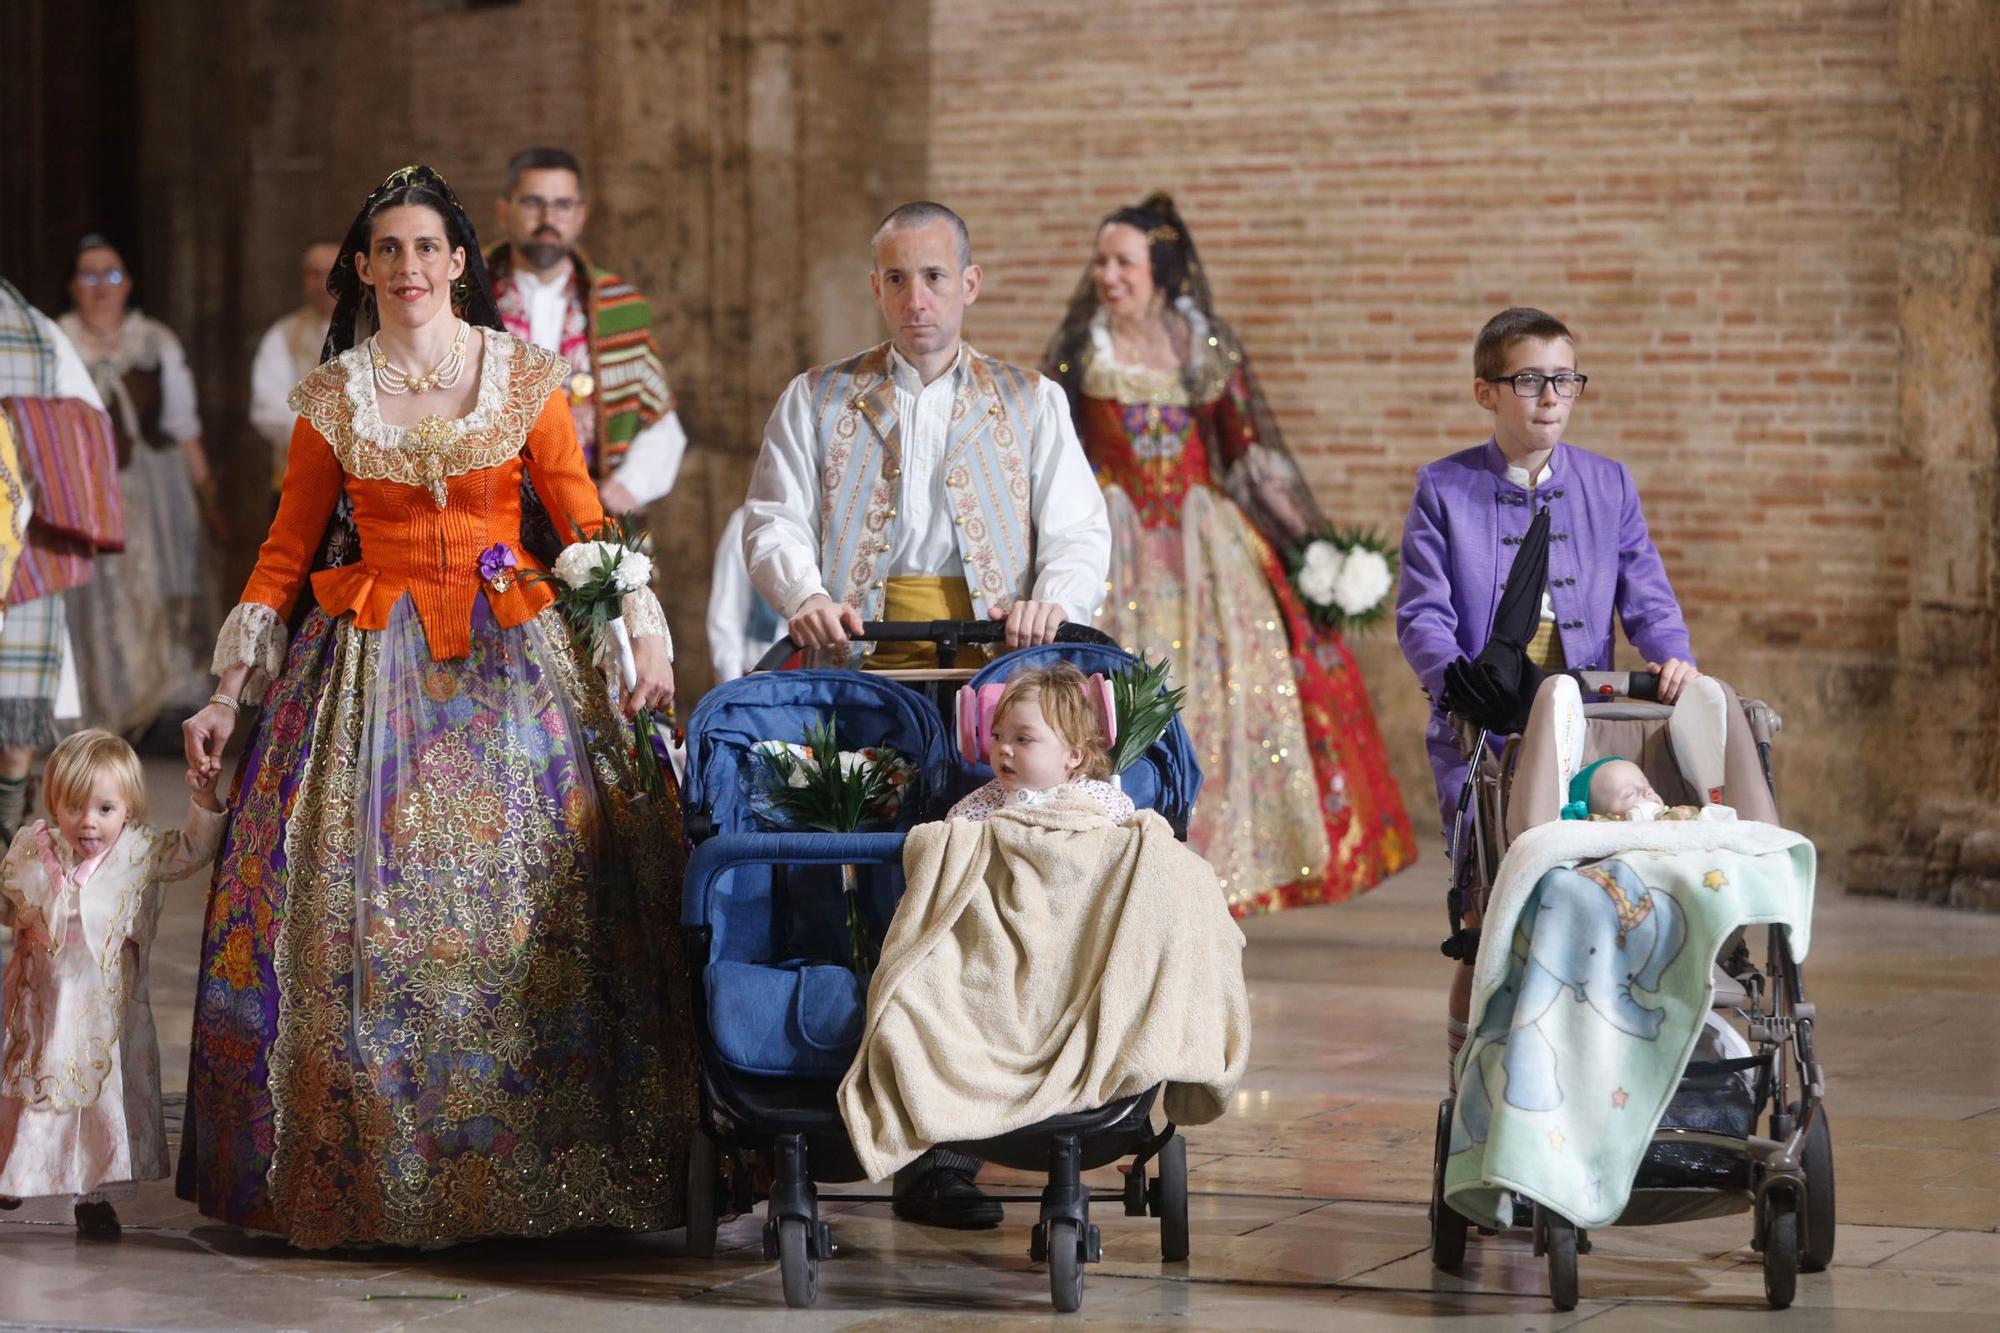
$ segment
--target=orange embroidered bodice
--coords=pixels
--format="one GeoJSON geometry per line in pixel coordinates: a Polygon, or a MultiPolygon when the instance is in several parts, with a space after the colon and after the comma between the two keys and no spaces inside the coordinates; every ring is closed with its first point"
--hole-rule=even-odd
{"type": "Polygon", "coordinates": [[[524,472],[561,534],[568,536],[572,522],[590,536],[605,518],[578,444],[563,386],[569,370],[561,358],[500,332],[486,331],[480,390],[471,413],[449,422],[431,418],[409,428],[387,427],[379,417],[365,360],[353,350],[321,366],[294,391],[295,425],[279,511],[240,600],[267,606],[289,618],[340,494],[349,496],[360,544],[359,561],[309,575],[315,596],[329,617],[352,612],[360,629],[383,629],[395,604],[406,593],[412,598],[434,659],[467,657],[474,600],[483,591],[498,624],[515,627],[553,602],[551,587],[519,576],[544,567],[520,545],[524,472]],[[501,542],[512,549],[520,566],[504,592],[489,585],[478,574],[480,553],[501,542]]]}

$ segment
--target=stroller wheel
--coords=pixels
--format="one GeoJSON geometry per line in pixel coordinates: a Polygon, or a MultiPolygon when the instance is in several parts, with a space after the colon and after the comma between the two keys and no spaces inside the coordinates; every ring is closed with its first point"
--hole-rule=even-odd
{"type": "Polygon", "coordinates": [[[1768,1303],[1775,1309],[1787,1309],[1793,1303],[1800,1261],[1799,1238],[1799,1214],[1796,1201],[1788,1195],[1773,1192],[1766,1202],[1764,1257],[1764,1285],[1768,1303]]]}
{"type": "Polygon", "coordinates": [[[686,1182],[685,1215],[687,1251],[694,1258],[712,1259],[716,1252],[718,1220],[719,1153],[716,1144],[705,1131],[698,1130],[691,1146],[686,1182]]]}
{"type": "MultiPolygon", "coordinates": [[[[1806,1179],[1803,1207],[1800,1270],[1811,1273],[1825,1271],[1833,1258],[1836,1238],[1834,1157],[1828,1116],[1822,1104],[1806,1139],[1802,1164],[1806,1179]]],[[[1799,1111],[1795,1104],[1792,1110],[1795,1117],[1799,1111]]]]}
{"type": "Polygon", "coordinates": [[[778,1245],[781,1274],[786,1305],[791,1308],[808,1308],[816,1302],[818,1262],[812,1255],[808,1234],[808,1223],[803,1219],[786,1217],[778,1221],[778,1245]]]}
{"type": "Polygon", "coordinates": [[[1153,1210],[1160,1221],[1162,1259],[1167,1262],[1184,1262],[1189,1256],[1188,1176],[1185,1139],[1176,1133],[1158,1154],[1158,1175],[1153,1187],[1158,1191],[1153,1210]]]}
{"type": "Polygon", "coordinates": [[[1075,1312],[1081,1308],[1083,1289],[1083,1246],[1080,1228],[1076,1220],[1058,1217],[1048,1219],[1046,1236],[1052,1304],[1058,1313],[1075,1312]]]}
{"type": "Polygon", "coordinates": [[[1444,1169],[1455,1099],[1447,1098],[1440,1103],[1434,1150],[1431,1214],[1432,1227],[1431,1250],[1434,1266],[1441,1271],[1456,1272],[1462,1267],[1466,1253],[1469,1223],[1445,1202],[1443,1194],[1444,1169]]]}
{"type": "Polygon", "coordinates": [[[1578,1301],[1578,1238],[1576,1229],[1571,1221],[1537,1205],[1537,1229],[1541,1234],[1548,1261],[1551,1301],[1557,1311],[1566,1312],[1574,1309],[1578,1301]]]}

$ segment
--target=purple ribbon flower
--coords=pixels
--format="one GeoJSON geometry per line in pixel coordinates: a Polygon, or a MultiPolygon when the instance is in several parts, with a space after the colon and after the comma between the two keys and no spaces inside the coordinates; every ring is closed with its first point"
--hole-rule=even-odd
{"type": "Polygon", "coordinates": [[[509,544],[496,543],[481,553],[478,560],[479,576],[499,592],[507,591],[513,580],[512,571],[518,567],[517,557],[509,544]]]}

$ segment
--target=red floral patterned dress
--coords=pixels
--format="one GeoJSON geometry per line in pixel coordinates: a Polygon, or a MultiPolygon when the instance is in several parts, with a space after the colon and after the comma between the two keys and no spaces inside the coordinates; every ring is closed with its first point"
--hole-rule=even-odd
{"type": "Polygon", "coordinates": [[[1097,623],[1128,649],[1173,660],[1176,682],[1188,688],[1184,719],[1206,775],[1189,840],[1215,867],[1237,915],[1347,899],[1414,860],[1415,842],[1358,667],[1341,639],[1310,622],[1277,553],[1218,484],[1217,472],[1257,445],[1242,367],[1216,353],[1209,391],[1194,402],[1182,373],[1121,366],[1101,328],[1087,349],[1079,412],[1080,435],[1105,492],[1113,533],[1111,590],[1097,623]]]}

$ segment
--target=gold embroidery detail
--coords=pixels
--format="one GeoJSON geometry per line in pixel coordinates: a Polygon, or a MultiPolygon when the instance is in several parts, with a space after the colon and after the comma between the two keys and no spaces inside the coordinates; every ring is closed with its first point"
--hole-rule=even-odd
{"type": "Polygon", "coordinates": [[[355,913],[367,696],[378,676],[379,634],[341,623],[285,848],[293,874],[274,959],[280,990],[279,1028],[269,1056],[275,1140],[268,1189],[291,1243],[312,1248],[357,1241],[420,1246],[480,1235],[536,1235],[593,1225],[652,1231],[679,1224],[679,1150],[693,1128],[691,1048],[661,1032],[621,1031],[603,999],[585,1001],[594,1026],[628,1053],[617,1107],[583,1082],[544,1078],[524,1092],[497,1073],[535,1060],[534,1012],[597,992],[616,997],[636,982],[678,997],[687,990],[685,961],[669,932],[660,975],[643,977],[601,953],[612,935],[589,919],[604,901],[656,894],[644,917],[678,920],[679,832],[676,807],[656,812],[638,789],[622,740],[628,735],[600,678],[588,670],[553,607],[529,622],[547,687],[566,702],[587,741],[572,805],[553,811],[524,795],[525,775],[489,757],[481,764],[448,733],[422,762],[436,780],[407,780],[392,811],[401,858],[428,865],[451,860],[486,888],[407,905],[398,917],[355,913]],[[369,1077],[387,1039],[407,1045],[418,1032],[430,1062],[423,1099],[388,1100],[369,1077]],[[437,1151],[438,1139],[490,1126],[496,1151],[437,1151]],[[622,862],[600,887],[587,882],[585,868],[610,847],[622,862]],[[621,1126],[615,1142],[569,1131],[611,1117],[621,1126]],[[398,1013],[407,1030],[385,1035],[378,1023],[398,1013]],[[358,998],[347,989],[352,977],[368,982],[358,998]],[[581,855],[548,858],[551,847],[581,855]]]}
{"type": "Polygon", "coordinates": [[[351,351],[320,366],[294,389],[290,404],[327,440],[346,474],[361,480],[382,480],[426,488],[441,509],[445,504],[449,478],[501,464],[518,455],[551,394],[564,387],[570,373],[567,361],[536,346],[487,330],[480,391],[473,412],[453,420],[429,416],[410,428],[395,428],[379,422],[365,355],[351,351]]]}

